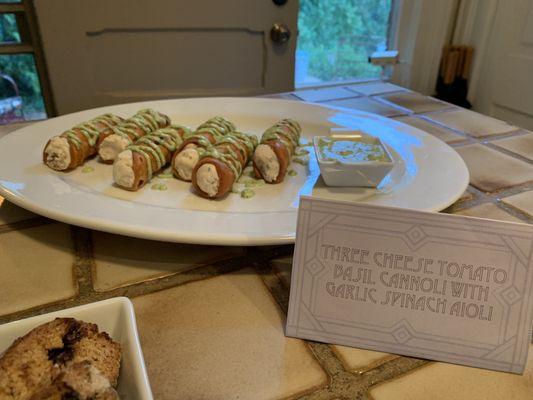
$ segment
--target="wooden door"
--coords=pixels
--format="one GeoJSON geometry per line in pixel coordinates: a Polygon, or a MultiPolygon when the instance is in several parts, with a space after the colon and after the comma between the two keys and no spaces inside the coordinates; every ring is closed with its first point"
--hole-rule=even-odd
{"type": "Polygon", "coordinates": [[[285,5],[277,5],[271,0],[34,0],[56,108],[59,114],[105,105],[151,99],[205,96],[230,96],[253,95],[293,90],[294,85],[294,62],[297,26],[298,0],[289,0],[285,5]],[[285,43],[277,43],[272,40],[270,32],[275,23],[284,23],[291,32],[291,38],[285,43]]]}
{"type": "Polygon", "coordinates": [[[486,52],[481,62],[480,76],[475,88],[474,106],[476,110],[522,126],[529,129],[533,129],[533,81],[531,77],[533,70],[533,0],[498,0],[494,16],[494,20],[486,52]]]}

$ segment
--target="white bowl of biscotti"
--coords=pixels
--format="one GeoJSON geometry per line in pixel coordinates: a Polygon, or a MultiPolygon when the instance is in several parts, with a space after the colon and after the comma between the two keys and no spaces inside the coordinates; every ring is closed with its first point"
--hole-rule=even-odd
{"type": "Polygon", "coordinates": [[[129,299],[122,297],[109,299],[0,325],[0,398],[18,399],[35,398],[94,398],[106,400],[117,399],[153,399],[138,337],[133,306],[129,299]]]}

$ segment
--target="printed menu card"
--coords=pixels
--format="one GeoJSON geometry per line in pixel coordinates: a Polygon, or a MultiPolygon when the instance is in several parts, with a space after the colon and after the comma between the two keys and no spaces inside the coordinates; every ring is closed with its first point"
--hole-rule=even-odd
{"type": "Polygon", "coordinates": [[[520,374],[524,370],[532,332],[533,304],[533,225],[504,222],[445,214],[424,212],[370,205],[302,197],[300,201],[287,326],[286,332],[288,336],[412,356],[520,374]]]}

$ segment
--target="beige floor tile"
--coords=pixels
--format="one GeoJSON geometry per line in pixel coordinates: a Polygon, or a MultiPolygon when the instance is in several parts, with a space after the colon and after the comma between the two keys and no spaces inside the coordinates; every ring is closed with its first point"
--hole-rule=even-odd
{"type": "Polygon", "coordinates": [[[136,312],[141,342],[154,396],[158,399],[275,399],[288,397],[327,384],[327,377],[310,352],[304,341],[284,337],[285,318],[261,280],[251,269],[245,269],[237,272],[177,287],[133,299],[136,312]]]}
{"type": "Polygon", "coordinates": [[[407,124],[413,126],[426,132],[438,138],[447,143],[455,143],[467,140],[466,138],[456,133],[451,130],[441,126],[435,124],[425,119],[416,117],[406,116],[396,118],[396,120],[407,124]]]}
{"type": "Polygon", "coordinates": [[[527,182],[533,180],[533,166],[527,163],[487,147],[480,144],[474,144],[456,148],[457,152],[462,156],[470,172],[470,183],[479,189],[489,192],[527,182]]]}
{"type": "Polygon", "coordinates": [[[520,155],[530,160],[533,160],[533,133],[524,135],[497,140],[492,142],[493,144],[520,155]]]}
{"type": "Polygon", "coordinates": [[[451,105],[440,101],[431,97],[422,95],[422,94],[411,92],[406,92],[404,93],[400,93],[388,94],[380,96],[382,98],[401,107],[408,109],[415,113],[419,113],[435,111],[452,107],[451,105]]]}
{"type": "Polygon", "coordinates": [[[450,127],[464,132],[476,137],[482,137],[509,132],[517,129],[518,128],[500,120],[471,111],[464,109],[454,109],[452,110],[425,115],[429,118],[450,127]]]}
{"type": "Polygon", "coordinates": [[[353,98],[359,95],[355,93],[342,87],[328,87],[330,88],[316,89],[302,90],[294,92],[294,94],[304,101],[310,102],[314,102],[330,100],[349,98],[353,98]]]}
{"type": "Polygon", "coordinates": [[[372,83],[365,83],[352,85],[348,86],[348,88],[362,94],[367,96],[386,93],[401,91],[408,91],[404,88],[390,83],[382,82],[374,82],[372,83]]]}
{"type": "MultiPolygon", "coordinates": [[[[396,357],[395,355],[373,351],[344,346],[332,345],[334,351],[343,364],[346,369],[355,372],[362,372],[376,367],[396,357]]],[[[292,264],[293,256],[286,256],[271,260],[271,264],[284,285],[288,288],[290,287],[292,264]]]]}
{"type": "Polygon", "coordinates": [[[528,191],[526,192],[520,193],[509,197],[503,198],[502,201],[523,212],[533,218],[533,191],[528,191]]]}
{"type": "Polygon", "coordinates": [[[169,275],[203,265],[243,254],[244,249],[237,247],[205,246],[158,242],[133,238],[94,231],[93,236],[96,265],[93,277],[95,290],[104,291],[138,282],[169,275]]]}
{"type": "Polygon", "coordinates": [[[0,281],[2,285],[0,300],[0,315],[2,315],[69,298],[75,295],[77,291],[73,275],[73,265],[74,259],[69,226],[64,224],[56,223],[37,227],[8,232],[0,234],[0,281]]]}
{"type": "Polygon", "coordinates": [[[15,205],[9,202],[0,195],[0,226],[38,217],[37,215],[15,205]]]}
{"type": "Polygon", "coordinates": [[[407,112],[384,104],[373,100],[364,96],[359,98],[339,100],[325,102],[322,104],[359,110],[373,113],[388,117],[407,114],[407,112]]]}
{"type": "Polygon", "coordinates": [[[531,345],[526,370],[523,375],[499,372],[444,363],[434,363],[420,368],[399,378],[375,387],[370,392],[372,398],[376,400],[394,399],[399,400],[453,400],[531,400],[533,396],[533,345],[531,345]]]}
{"type": "Polygon", "coordinates": [[[398,356],[392,354],[343,346],[333,345],[331,346],[347,370],[360,373],[374,368],[386,362],[398,357],[398,356]]]}
{"type": "Polygon", "coordinates": [[[525,222],[516,217],[508,213],[500,208],[494,204],[490,203],[486,203],[474,207],[456,212],[455,214],[470,216],[475,217],[482,218],[512,222],[518,222],[522,223],[525,222]]]}

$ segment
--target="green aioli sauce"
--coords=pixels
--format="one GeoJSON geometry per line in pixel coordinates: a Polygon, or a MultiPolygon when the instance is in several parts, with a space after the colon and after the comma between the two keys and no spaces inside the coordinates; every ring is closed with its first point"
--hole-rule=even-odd
{"type": "Polygon", "coordinates": [[[87,166],[82,169],[82,173],[89,173],[94,171],[94,168],[89,166],[87,166]]]}
{"type": "Polygon", "coordinates": [[[284,119],[279,121],[274,125],[267,129],[263,134],[261,139],[261,143],[265,143],[271,140],[274,141],[281,141],[286,147],[294,149],[298,146],[300,138],[301,132],[301,128],[299,124],[295,121],[291,119],[284,119]]]}
{"type": "Polygon", "coordinates": [[[297,175],[298,174],[297,171],[296,171],[292,169],[288,171],[288,175],[292,177],[297,175]]]}
{"type": "Polygon", "coordinates": [[[237,179],[241,177],[244,167],[241,163],[240,159],[240,155],[245,153],[245,161],[249,160],[258,142],[257,138],[253,135],[249,135],[238,132],[232,132],[216,142],[216,145],[206,148],[204,153],[200,155],[200,159],[206,158],[208,157],[217,159],[224,163],[232,172],[235,178],[237,179]],[[236,152],[233,147],[236,147],[240,154],[236,152]]]}
{"type": "Polygon", "coordinates": [[[249,165],[243,169],[242,176],[245,177],[255,178],[255,173],[252,166],[249,165]]]}
{"type": "Polygon", "coordinates": [[[144,157],[146,164],[149,179],[151,179],[152,175],[163,167],[168,161],[163,152],[162,148],[168,149],[168,158],[182,142],[184,136],[188,134],[188,129],[180,125],[172,125],[161,129],[160,129],[146,135],[137,140],[134,144],[128,146],[127,149],[140,154],[144,157]],[[152,161],[155,161],[155,170],[153,170],[152,161]]]}
{"type": "Polygon", "coordinates": [[[164,184],[160,183],[156,183],[151,186],[152,191],[153,190],[156,190],[163,191],[167,190],[167,186],[164,184]]]}
{"type": "Polygon", "coordinates": [[[78,149],[82,147],[82,142],[76,134],[81,133],[86,138],[88,143],[91,147],[94,146],[102,130],[108,128],[112,128],[121,122],[122,118],[112,114],[103,114],[89,121],[77,125],[71,129],[64,132],[61,136],[65,137],[68,141],[78,149]]]}
{"type": "Polygon", "coordinates": [[[243,198],[247,199],[253,197],[255,194],[256,193],[252,190],[248,188],[243,190],[240,193],[241,198],[243,198]]]}
{"type": "Polygon", "coordinates": [[[121,124],[113,128],[113,134],[120,136],[127,140],[129,143],[133,143],[143,136],[152,132],[169,124],[169,120],[167,116],[151,109],[144,109],[139,111],[132,117],[125,121],[121,124]]]}
{"type": "Polygon", "coordinates": [[[253,179],[251,180],[247,180],[243,182],[246,189],[247,188],[260,187],[265,185],[265,181],[262,179],[253,179]]]}
{"type": "Polygon", "coordinates": [[[366,143],[356,139],[351,139],[319,138],[318,147],[320,158],[329,161],[337,160],[341,162],[354,162],[377,161],[388,161],[388,158],[383,147],[378,144],[366,143]]]}

